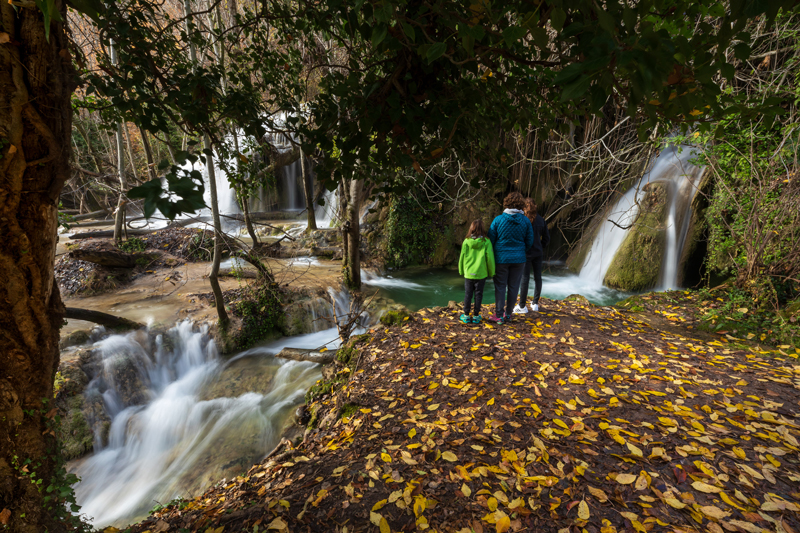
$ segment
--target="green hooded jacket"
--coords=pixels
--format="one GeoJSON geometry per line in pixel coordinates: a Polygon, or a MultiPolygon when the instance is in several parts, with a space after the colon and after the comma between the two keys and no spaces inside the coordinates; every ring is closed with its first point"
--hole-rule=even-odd
{"type": "Polygon", "coordinates": [[[477,239],[471,238],[465,239],[462,245],[461,253],[459,261],[459,274],[468,279],[484,279],[488,277],[493,277],[495,273],[495,264],[493,250],[491,242],[488,238],[482,237],[477,239]]]}

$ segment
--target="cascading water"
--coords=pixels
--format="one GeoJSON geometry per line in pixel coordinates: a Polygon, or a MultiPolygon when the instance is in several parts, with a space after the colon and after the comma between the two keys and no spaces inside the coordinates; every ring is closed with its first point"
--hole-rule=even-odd
{"type": "MultiPolygon", "coordinates": [[[[96,526],[123,525],[145,515],[156,502],[165,503],[179,496],[190,497],[204,490],[211,482],[241,474],[273,448],[293,407],[301,403],[305,392],[320,376],[319,366],[308,362],[286,361],[272,357],[281,347],[270,345],[243,353],[227,362],[221,361],[206,331],[197,329],[187,320],[161,336],[153,337],[143,332],[111,336],[95,345],[101,362],[86,394],[100,394],[111,422],[106,442],[98,433],[94,455],[80,461],[72,467],[81,480],[76,486],[77,500],[96,526]],[[238,377],[225,379],[230,373],[238,377]]],[[[313,334],[312,345],[325,336],[326,341],[336,338],[335,330],[313,334]]],[[[290,345],[302,344],[302,340],[294,339],[290,345]]]]}
{"type": "Polygon", "coordinates": [[[626,192],[609,211],[594,240],[585,260],[579,276],[583,282],[592,284],[601,285],[612,262],[627,234],[627,229],[634,221],[638,212],[637,202],[641,201],[646,193],[645,186],[650,183],[663,182],[667,184],[668,198],[668,212],[666,232],[666,245],[660,275],[660,289],[677,288],[677,267],[691,216],[691,203],[704,168],[693,165],[689,161],[696,156],[696,151],[686,146],[670,146],[663,149],[647,172],[642,176],[637,185],[626,192]]]}

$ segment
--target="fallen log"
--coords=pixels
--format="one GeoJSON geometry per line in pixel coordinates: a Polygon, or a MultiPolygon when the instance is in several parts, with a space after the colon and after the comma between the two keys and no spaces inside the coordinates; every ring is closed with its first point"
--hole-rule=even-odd
{"type": "Polygon", "coordinates": [[[298,361],[307,361],[324,365],[332,363],[335,359],[336,354],[338,350],[329,350],[322,352],[317,349],[307,349],[293,348],[285,347],[276,356],[276,357],[298,361]]]}
{"type": "MultiPolygon", "coordinates": [[[[187,219],[174,222],[164,228],[152,229],[126,229],[125,232],[128,236],[139,236],[148,235],[164,229],[180,227],[185,227],[198,221],[191,219],[187,219]]],[[[73,234],[69,238],[73,240],[95,238],[111,238],[114,234],[114,230],[102,230],[100,231],[86,232],[73,234]]]]}
{"type": "Polygon", "coordinates": [[[113,225],[115,219],[111,218],[105,218],[107,219],[94,220],[87,222],[83,222],[76,224],[70,224],[70,229],[75,229],[80,228],[101,226],[108,225],[113,225]]]}
{"type": "Polygon", "coordinates": [[[107,267],[116,268],[134,268],[139,260],[144,259],[149,262],[156,254],[150,253],[131,253],[115,250],[92,250],[78,249],[70,252],[69,256],[74,259],[91,262],[97,264],[107,267]]]}
{"type": "Polygon", "coordinates": [[[138,329],[146,326],[143,324],[121,317],[97,311],[91,310],[67,307],[65,314],[65,318],[70,319],[87,321],[92,322],[117,331],[123,330],[138,329]]]}
{"type": "Polygon", "coordinates": [[[80,215],[76,215],[72,217],[73,222],[74,221],[86,220],[89,219],[98,218],[109,214],[109,210],[105,209],[96,211],[80,215]]]}
{"type": "Polygon", "coordinates": [[[315,246],[311,248],[312,255],[326,257],[334,258],[341,257],[343,252],[341,248],[337,247],[317,247],[315,246]]]}

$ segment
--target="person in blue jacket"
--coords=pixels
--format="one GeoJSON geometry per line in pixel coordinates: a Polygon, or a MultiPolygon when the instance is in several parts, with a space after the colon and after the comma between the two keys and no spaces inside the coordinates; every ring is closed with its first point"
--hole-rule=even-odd
{"type": "Polygon", "coordinates": [[[527,305],[528,293],[531,271],[533,271],[535,286],[532,310],[536,312],[540,311],[539,304],[542,288],[542,265],[544,249],[550,242],[550,237],[546,221],[538,212],[538,207],[532,198],[526,198],[524,212],[532,224],[534,235],[533,244],[527,251],[526,256],[527,260],[523,273],[519,297],[519,305],[514,308],[514,314],[524,314],[528,312],[527,305]]]}
{"type": "Polygon", "coordinates": [[[496,312],[488,321],[502,324],[511,320],[513,308],[516,302],[523,271],[526,263],[526,252],[533,244],[533,228],[530,221],[524,214],[524,197],[518,192],[512,192],[503,200],[504,212],[495,218],[491,224],[488,234],[494,252],[496,265],[494,281],[496,312]]]}

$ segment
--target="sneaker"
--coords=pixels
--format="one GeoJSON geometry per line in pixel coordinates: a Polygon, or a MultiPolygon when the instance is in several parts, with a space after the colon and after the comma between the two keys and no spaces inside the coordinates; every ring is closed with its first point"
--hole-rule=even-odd
{"type": "Polygon", "coordinates": [[[511,323],[513,315],[505,315],[503,320],[502,323],[505,324],[511,323]]]}
{"type": "Polygon", "coordinates": [[[539,305],[537,304],[533,304],[532,309],[532,311],[537,312],[539,312],[539,305]]]}
{"type": "Polygon", "coordinates": [[[475,324],[480,324],[482,320],[482,316],[479,314],[472,317],[472,323],[475,324]]]}
{"type": "Polygon", "coordinates": [[[524,314],[528,313],[527,307],[525,306],[521,307],[517,304],[514,308],[513,313],[516,314],[524,314]]]}
{"type": "Polygon", "coordinates": [[[490,322],[497,324],[502,324],[504,320],[503,317],[499,317],[495,314],[494,314],[487,319],[490,322]]]}
{"type": "Polygon", "coordinates": [[[459,319],[462,323],[466,324],[470,324],[472,323],[472,319],[471,316],[465,314],[461,314],[460,318],[459,319]]]}

